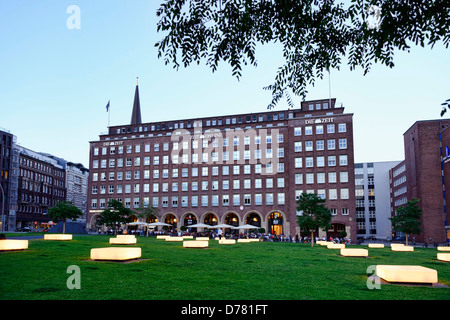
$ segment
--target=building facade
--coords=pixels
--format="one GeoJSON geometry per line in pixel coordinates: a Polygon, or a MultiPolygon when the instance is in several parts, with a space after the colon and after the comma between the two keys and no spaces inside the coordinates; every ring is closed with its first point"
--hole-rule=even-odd
{"type": "Polygon", "coordinates": [[[14,151],[15,141],[15,136],[5,129],[1,129],[0,132],[0,212],[1,216],[0,225],[0,231],[9,231],[10,229],[11,221],[10,220],[14,218],[15,211],[17,204],[17,199],[13,192],[17,190],[17,167],[16,169],[17,159],[14,151]]]}
{"type": "Polygon", "coordinates": [[[66,187],[66,200],[72,202],[72,204],[81,210],[83,214],[79,219],[86,219],[87,207],[87,192],[88,186],[89,170],[80,163],[66,162],[66,179],[65,183],[66,187]]]}
{"type": "Polygon", "coordinates": [[[392,230],[390,221],[391,213],[390,199],[391,195],[390,190],[390,178],[389,174],[391,169],[400,163],[399,161],[389,161],[385,162],[355,163],[355,190],[356,210],[357,232],[359,238],[368,239],[376,239],[389,240],[392,236],[392,230]]]}
{"type": "Polygon", "coordinates": [[[65,169],[54,159],[37,152],[18,146],[20,156],[19,163],[18,196],[18,205],[16,217],[16,226],[18,229],[26,227],[30,227],[31,229],[47,227],[50,219],[47,215],[49,208],[66,199],[65,176],[65,169]]]}
{"type": "Polygon", "coordinates": [[[353,139],[352,114],[344,114],[344,108],[335,108],[335,99],[303,102],[301,108],[277,111],[147,123],[141,123],[137,85],[131,124],[109,127],[108,134],[100,135],[99,140],[90,142],[90,176],[88,188],[88,229],[97,230],[96,221],[111,199],[117,199],[130,209],[152,206],[159,209],[160,221],[171,224],[175,229],[197,223],[238,225],[249,224],[264,228],[265,232],[293,236],[300,233],[297,222],[296,198],[303,192],[315,193],[327,200],[326,204],[333,214],[332,228],[326,234],[334,236],[345,230],[348,237],[356,240],[353,139]]]}
{"type": "Polygon", "coordinates": [[[423,209],[422,220],[422,232],[418,235],[411,235],[410,241],[414,237],[417,242],[438,243],[448,242],[450,238],[450,230],[448,224],[449,215],[446,204],[449,200],[450,195],[446,191],[450,184],[450,154],[449,150],[450,142],[450,120],[444,119],[440,120],[419,121],[412,125],[404,134],[404,141],[405,159],[390,171],[391,187],[391,214],[395,215],[396,209],[412,199],[419,199],[419,206],[423,209]]]}

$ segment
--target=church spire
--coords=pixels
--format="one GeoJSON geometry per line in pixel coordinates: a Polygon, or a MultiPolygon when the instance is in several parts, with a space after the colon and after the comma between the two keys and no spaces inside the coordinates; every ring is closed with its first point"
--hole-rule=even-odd
{"type": "Polygon", "coordinates": [[[138,82],[138,78],[137,76],[135,94],[133,107],[131,119],[131,125],[141,124],[142,123],[141,118],[140,101],[139,96],[138,82]]]}

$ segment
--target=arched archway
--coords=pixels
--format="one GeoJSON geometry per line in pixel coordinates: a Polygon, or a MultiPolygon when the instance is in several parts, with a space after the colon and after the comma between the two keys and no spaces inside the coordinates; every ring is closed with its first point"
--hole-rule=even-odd
{"type": "Polygon", "coordinates": [[[244,218],[245,224],[247,224],[255,226],[259,228],[263,227],[262,226],[262,218],[260,214],[254,211],[246,214],[246,215],[244,218]]]}
{"type": "Polygon", "coordinates": [[[211,212],[207,212],[203,217],[203,223],[206,224],[213,226],[218,224],[218,219],[217,215],[211,212]]]}
{"type": "Polygon", "coordinates": [[[345,229],[346,226],[344,224],[338,223],[333,223],[332,222],[331,227],[328,231],[327,229],[327,238],[328,240],[331,236],[334,240],[334,238],[342,238],[347,236],[347,235],[343,233],[346,232],[345,229]]]}
{"type": "Polygon", "coordinates": [[[163,217],[162,222],[172,225],[172,227],[171,228],[176,230],[177,228],[177,220],[178,222],[176,215],[172,213],[168,213],[163,217]]]}
{"type": "Polygon", "coordinates": [[[195,214],[191,212],[189,212],[185,214],[184,215],[182,218],[182,226],[189,227],[190,225],[198,223],[198,220],[195,214]]]}
{"type": "Polygon", "coordinates": [[[234,212],[228,212],[224,217],[224,223],[230,225],[234,226],[235,227],[239,225],[239,215],[234,212]]]}
{"type": "Polygon", "coordinates": [[[272,234],[279,235],[283,234],[284,232],[284,221],[285,219],[284,214],[279,211],[272,211],[268,216],[267,222],[268,226],[268,230],[267,231],[272,234]]]}

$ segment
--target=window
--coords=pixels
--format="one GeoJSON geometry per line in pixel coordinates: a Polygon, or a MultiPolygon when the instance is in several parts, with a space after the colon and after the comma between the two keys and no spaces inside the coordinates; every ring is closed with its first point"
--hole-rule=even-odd
{"type": "Polygon", "coordinates": [[[255,205],[262,205],[262,194],[255,194],[255,205]]]}
{"type": "Polygon", "coordinates": [[[337,181],[337,177],[336,172],[328,172],[328,183],[336,183],[337,181]]]}
{"type": "Polygon", "coordinates": [[[348,172],[340,172],[340,181],[341,183],[345,183],[348,182],[348,172]]]}
{"type": "Polygon", "coordinates": [[[336,166],[336,156],[328,156],[328,166],[336,166]]]}
{"type": "Polygon", "coordinates": [[[306,126],[305,129],[305,135],[312,135],[312,126],[306,126]]]}
{"type": "Polygon", "coordinates": [[[327,146],[328,150],[335,150],[335,139],[331,139],[327,140],[327,146]]]}
{"type": "Polygon", "coordinates": [[[277,196],[277,201],[279,205],[284,205],[285,203],[285,194],[283,193],[278,193],[277,196]]]}
{"type": "Polygon", "coordinates": [[[306,184],[313,184],[314,182],[314,173],[306,173],[306,184]]]}
{"type": "Polygon", "coordinates": [[[314,166],[314,161],[313,159],[315,158],[311,157],[306,157],[305,161],[306,159],[305,164],[306,168],[310,168],[314,166]]]}
{"type": "Polygon", "coordinates": [[[305,141],[305,151],[313,151],[313,141],[305,141]]]}
{"type": "Polygon", "coordinates": [[[339,149],[347,149],[347,139],[345,138],[341,139],[339,139],[339,149]]]}
{"type": "Polygon", "coordinates": [[[339,158],[339,162],[340,166],[346,166],[348,164],[347,159],[347,155],[340,155],[339,158]]]}
{"type": "Polygon", "coordinates": [[[297,152],[301,152],[302,150],[302,143],[300,140],[299,142],[295,142],[294,145],[294,151],[297,152]]]}
{"type": "Polygon", "coordinates": [[[222,195],[222,205],[224,206],[228,206],[229,204],[229,195],[222,195]]]}
{"type": "Polygon", "coordinates": [[[240,205],[240,195],[238,194],[234,194],[233,197],[233,205],[236,206],[240,205]]]}
{"type": "Polygon", "coordinates": [[[317,183],[320,184],[326,183],[325,182],[325,174],[326,173],[321,172],[317,173],[317,183]]]}
{"type": "Polygon", "coordinates": [[[332,200],[336,200],[337,198],[337,189],[329,189],[329,196],[328,198],[332,200]]]}
{"type": "Polygon", "coordinates": [[[303,174],[295,174],[295,184],[303,184],[303,174]]]}
{"type": "Polygon", "coordinates": [[[251,205],[251,195],[249,194],[244,194],[244,205],[251,205]]]}
{"type": "Polygon", "coordinates": [[[317,140],[316,143],[316,150],[324,150],[324,140],[317,140]]]}
{"type": "Polygon", "coordinates": [[[346,132],[346,124],[344,123],[342,123],[338,125],[338,132],[343,133],[341,132],[346,132]]]}
{"type": "Polygon", "coordinates": [[[327,127],[327,133],[335,133],[335,125],[333,124],[328,124],[327,127]]]}
{"type": "Polygon", "coordinates": [[[340,191],[340,198],[343,199],[349,199],[349,189],[345,188],[342,188],[340,191]]]}
{"type": "Polygon", "coordinates": [[[266,196],[266,205],[273,205],[273,194],[271,193],[267,193],[266,196]]]}
{"type": "Polygon", "coordinates": [[[325,159],[324,161],[324,156],[318,156],[316,159],[317,167],[324,167],[325,165],[324,163],[325,159]]]}
{"type": "Polygon", "coordinates": [[[324,133],[323,126],[324,125],[317,125],[316,128],[316,134],[322,134],[324,133]]]}
{"type": "Polygon", "coordinates": [[[302,132],[302,128],[300,127],[295,127],[294,130],[294,136],[301,136],[302,132]]]}
{"type": "Polygon", "coordinates": [[[302,158],[295,158],[295,168],[302,168],[302,158]]]}

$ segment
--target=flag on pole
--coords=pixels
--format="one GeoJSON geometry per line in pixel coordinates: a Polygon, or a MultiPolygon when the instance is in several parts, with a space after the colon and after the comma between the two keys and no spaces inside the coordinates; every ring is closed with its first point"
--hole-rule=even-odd
{"type": "Polygon", "coordinates": [[[110,105],[110,101],[109,100],[106,106],[106,110],[108,113],[110,105]]]}

